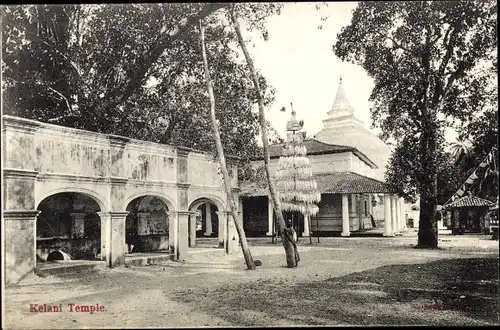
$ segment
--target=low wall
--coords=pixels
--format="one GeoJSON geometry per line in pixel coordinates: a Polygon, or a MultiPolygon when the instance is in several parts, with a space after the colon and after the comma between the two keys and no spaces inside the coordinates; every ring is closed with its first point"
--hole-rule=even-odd
{"type": "Polygon", "coordinates": [[[60,250],[68,254],[73,259],[95,259],[95,257],[100,248],[100,241],[97,239],[58,239],[55,238],[51,239],[37,239],[37,260],[46,261],[49,254],[54,251],[60,250]]]}
{"type": "Polygon", "coordinates": [[[168,235],[155,234],[153,235],[140,235],[129,238],[127,242],[130,245],[134,245],[132,252],[149,252],[165,250],[169,249],[168,245],[169,239],[168,235]]]}

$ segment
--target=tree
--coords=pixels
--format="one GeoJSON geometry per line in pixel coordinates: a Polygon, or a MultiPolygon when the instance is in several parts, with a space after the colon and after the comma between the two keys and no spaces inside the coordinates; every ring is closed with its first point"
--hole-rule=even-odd
{"type": "Polygon", "coordinates": [[[361,65],[374,80],[375,85],[370,98],[374,102],[371,110],[372,120],[378,124],[385,136],[393,138],[398,144],[390,163],[389,176],[398,175],[391,180],[399,186],[407,185],[411,194],[420,196],[420,221],[417,247],[434,248],[438,245],[436,213],[438,190],[438,159],[440,155],[444,127],[452,125],[454,120],[468,121],[484,99],[483,92],[489,82],[487,68],[492,65],[492,54],[496,53],[497,36],[496,31],[496,3],[489,1],[433,1],[389,2],[360,2],[353,14],[351,24],[343,28],[334,47],[335,54],[343,60],[347,60],[361,65]],[[409,167],[399,168],[407,156],[413,156],[409,167]]]}
{"type": "Polygon", "coordinates": [[[459,137],[454,141],[450,143],[450,146],[451,156],[453,159],[455,164],[459,164],[467,155],[469,152],[469,142],[459,137]]]}
{"type": "MultiPolygon", "coordinates": [[[[207,16],[224,7],[224,4],[125,4],[121,5],[66,5],[60,6],[44,5],[3,7],[4,24],[3,35],[5,41],[4,48],[6,56],[13,55],[6,64],[24,79],[14,79],[13,83],[29,87],[38,86],[38,96],[51,93],[61,115],[49,119],[59,122],[71,119],[77,114],[87,121],[115,126],[115,120],[125,117],[121,106],[138,92],[149,78],[151,68],[192,26],[197,24],[198,19],[207,16]],[[64,75],[69,75],[71,83],[63,79],[64,75]],[[65,88],[60,91],[57,87],[65,88]],[[44,61],[37,61],[40,57],[44,61]]],[[[10,105],[21,105],[20,100],[11,100],[10,105]]],[[[36,103],[21,108],[29,112],[36,103]]],[[[36,98],[25,97],[21,101],[33,102],[36,98]]],[[[12,90],[12,94],[23,95],[12,90]]]]}
{"type": "Polygon", "coordinates": [[[216,117],[215,107],[215,100],[214,91],[212,86],[207,58],[207,54],[205,44],[204,29],[202,21],[200,19],[200,37],[207,88],[210,102],[210,111],[213,135],[216,145],[223,176],[224,184],[231,212],[231,216],[236,227],[239,237],[239,239],[246,264],[248,269],[255,270],[256,267],[249,249],[242,223],[239,222],[235,215],[236,215],[238,211],[235,203],[233,194],[231,190],[231,182],[227,167],[221,140],[219,128],[216,117]]]}
{"type": "MultiPolygon", "coordinates": [[[[189,4],[131,4],[107,5],[61,5],[11,6],[2,8],[3,60],[2,66],[3,76],[4,113],[66,126],[168,144],[181,145],[201,150],[215,152],[215,145],[210,132],[210,116],[205,110],[203,101],[206,91],[198,31],[193,28],[192,17],[206,16],[206,40],[210,48],[208,54],[214,90],[218,97],[217,116],[220,122],[221,138],[226,153],[248,160],[260,152],[255,138],[259,129],[257,116],[252,112],[256,97],[246,72],[246,66],[236,60],[236,53],[230,46],[236,39],[228,22],[224,25],[216,10],[227,5],[189,4]],[[170,38],[169,44],[155,61],[149,61],[160,40],[166,41],[170,38]],[[122,100],[115,106],[105,105],[113,98],[122,100]],[[189,23],[179,32],[175,32],[175,27],[189,23]],[[139,71],[147,72],[140,77],[139,71]]],[[[263,76],[259,75],[267,104],[273,101],[273,91],[263,76]]],[[[244,9],[254,8],[259,15],[248,19],[257,25],[264,15],[256,9],[267,8],[268,4],[247,4],[244,9]]]]}
{"type": "MultiPolygon", "coordinates": [[[[259,114],[259,120],[261,132],[265,170],[270,196],[277,220],[278,226],[282,237],[290,237],[293,235],[293,231],[286,227],[282,212],[276,193],[275,185],[271,177],[269,165],[270,161],[267,123],[265,118],[264,103],[264,99],[255,67],[252,59],[245,44],[236,15],[235,10],[236,5],[234,5],[229,9],[229,14],[236,33],[239,45],[243,52],[250,71],[255,91],[257,95],[259,114]]],[[[283,243],[285,251],[287,263],[287,267],[292,268],[297,266],[299,259],[299,255],[296,246],[292,244],[291,245],[289,240],[285,239],[284,238],[283,243]]]]}

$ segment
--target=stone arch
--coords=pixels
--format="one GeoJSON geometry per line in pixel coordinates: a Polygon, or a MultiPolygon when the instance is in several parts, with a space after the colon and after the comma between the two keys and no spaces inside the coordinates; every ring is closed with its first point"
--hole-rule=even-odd
{"type": "Polygon", "coordinates": [[[126,218],[125,228],[126,242],[128,253],[164,251],[169,249],[170,225],[169,213],[173,211],[173,203],[165,196],[160,196],[156,193],[142,193],[131,196],[126,204],[125,209],[129,212],[126,218]]]}
{"type": "Polygon", "coordinates": [[[190,211],[195,210],[199,206],[204,203],[209,202],[217,206],[218,212],[222,212],[226,211],[225,203],[218,197],[213,195],[203,195],[205,196],[198,197],[193,200],[188,204],[189,206],[188,210],[190,211]]]}
{"type": "Polygon", "coordinates": [[[142,197],[155,197],[162,200],[165,204],[167,207],[169,212],[175,211],[175,205],[167,195],[158,192],[150,191],[144,191],[146,192],[142,192],[131,195],[126,198],[122,209],[126,209],[131,202],[136,199],[142,197]]]}
{"type": "Polygon", "coordinates": [[[218,244],[214,247],[219,247],[223,246],[223,241],[224,237],[223,230],[223,225],[225,217],[220,214],[225,212],[225,206],[221,199],[213,195],[205,195],[197,197],[188,204],[189,206],[188,210],[193,212],[189,219],[188,229],[189,235],[189,246],[194,247],[198,245],[197,238],[206,237],[217,237],[219,242],[215,243],[211,241],[203,241],[201,244],[218,244]],[[200,209],[201,213],[198,213],[198,209],[205,204],[215,206],[215,208],[206,209],[200,209]],[[210,210],[210,215],[208,219],[208,210],[210,210]]]}
{"type": "Polygon", "coordinates": [[[68,254],[70,259],[88,259],[93,260],[98,259],[102,248],[102,220],[99,213],[106,209],[103,199],[95,196],[99,194],[84,189],[74,188],[61,188],[48,193],[36,203],[37,210],[41,211],[38,216],[35,223],[35,234],[37,261],[49,261],[48,256],[55,251],[61,251],[68,254]]]}
{"type": "Polygon", "coordinates": [[[48,198],[54,195],[62,193],[78,193],[86,196],[94,200],[99,206],[101,212],[107,212],[108,210],[107,204],[107,199],[102,196],[96,192],[89,189],[74,187],[66,187],[62,188],[58,188],[45,193],[45,194],[35,200],[36,209],[38,208],[43,201],[48,198]]]}

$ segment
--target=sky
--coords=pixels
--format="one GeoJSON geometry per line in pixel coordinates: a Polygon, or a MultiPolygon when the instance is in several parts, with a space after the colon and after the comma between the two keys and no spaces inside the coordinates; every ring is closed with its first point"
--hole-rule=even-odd
{"type": "MultiPolygon", "coordinates": [[[[290,102],[292,102],[298,118],[304,120],[304,128],[309,136],[321,130],[323,126],[322,120],[327,118],[327,113],[333,104],[341,76],[346,95],[355,110],[355,116],[362,121],[367,128],[371,126],[369,97],[374,86],[373,81],[360,66],[348,63],[344,63],[333,54],[332,47],[336,40],[336,36],[342,27],[349,24],[357,2],[329,2],[327,7],[317,10],[314,3],[285,3],[281,13],[268,18],[266,26],[269,33],[269,40],[265,41],[256,32],[252,34],[254,45],[249,45],[249,51],[254,59],[254,64],[276,90],[276,99],[273,105],[266,110],[266,117],[282,137],[286,137],[285,130],[286,121],[290,116],[290,102]],[[325,22],[320,21],[323,16],[329,16],[325,22]],[[288,109],[285,113],[279,110],[284,106],[288,109]],[[322,25],[322,29],[318,29],[318,25],[322,25]]],[[[456,133],[447,131],[447,140],[453,139],[456,133]]]]}

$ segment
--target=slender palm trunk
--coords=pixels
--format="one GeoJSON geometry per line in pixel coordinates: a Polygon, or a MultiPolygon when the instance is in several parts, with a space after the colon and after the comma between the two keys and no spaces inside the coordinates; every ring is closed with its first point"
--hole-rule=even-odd
{"type": "Polygon", "coordinates": [[[250,70],[255,90],[257,95],[259,112],[259,121],[261,128],[261,134],[263,145],[264,162],[265,166],[267,180],[272,203],[277,220],[278,227],[281,234],[286,256],[287,266],[289,268],[297,267],[298,262],[300,259],[296,245],[293,239],[293,235],[294,229],[286,227],[282,212],[276,196],[274,182],[271,177],[269,166],[270,161],[267,130],[264,108],[264,102],[255,68],[242,36],[239,24],[234,14],[234,11],[230,10],[230,15],[237,37],[240,46],[243,52],[250,70]]]}
{"type": "Polygon", "coordinates": [[[200,39],[201,43],[207,89],[209,94],[210,104],[211,120],[214,138],[223,176],[224,184],[231,213],[237,231],[239,236],[240,243],[247,267],[247,269],[254,270],[256,267],[250,251],[244,230],[242,225],[236,216],[238,211],[235,203],[233,194],[231,190],[231,183],[227,168],[221,141],[219,128],[217,124],[215,109],[215,99],[210,77],[205,45],[204,30],[201,19],[200,21],[200,39]]]}

